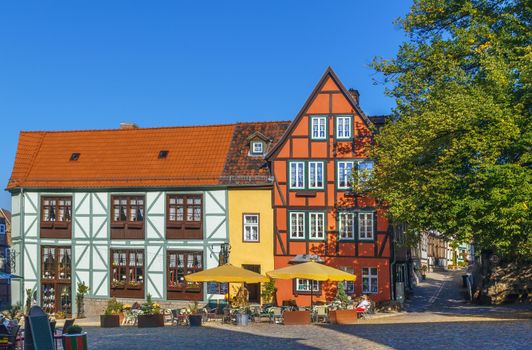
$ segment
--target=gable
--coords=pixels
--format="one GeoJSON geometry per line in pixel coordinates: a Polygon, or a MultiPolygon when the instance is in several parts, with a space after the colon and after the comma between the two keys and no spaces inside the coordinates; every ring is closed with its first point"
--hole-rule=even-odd
{"type": "MultiPolygon", "coordinates": [[[[310,124],[309,119],[313,116],[318,115],[343,114],[353,116],[354,137],[369,136],[372,134],[371,127],[372,123],[360,108],[350,93],[341,82],[330,66],[325,72],[296,117],[277,145],[271,149],[267,156],[267,160],[277,155],[284,157],[289,155],[287,144],[289,136],[309,136],[310,124]]],[[[334,128],[334,121],[329,121],[327,127],[334,128]]]]}

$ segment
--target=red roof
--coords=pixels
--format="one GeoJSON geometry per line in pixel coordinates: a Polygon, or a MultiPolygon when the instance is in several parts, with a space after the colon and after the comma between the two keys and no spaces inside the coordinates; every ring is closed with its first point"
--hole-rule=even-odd
{"type": "Polygon", "coordinates": [[[235,125],[236,124],[203,126],[123,129],[106,130],[21,132],[14,167],[8,185],[8,190],[20,187],[47,188],[139,187],[218,185],[224,168],[235,125]],[[158,158],[161,150],[169,151],[166,158],[158,158]],[[79,160],[70,160],[72,153],[79,153],[79,160]]]}

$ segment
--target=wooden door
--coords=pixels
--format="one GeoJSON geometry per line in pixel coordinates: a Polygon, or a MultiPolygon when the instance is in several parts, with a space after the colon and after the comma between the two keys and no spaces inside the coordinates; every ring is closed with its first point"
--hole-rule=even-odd
{"type": "MultiPolygon", "coordinates": [[[[248,291],[249,298],[249,302],[252,303],[260,303],[260,296],[261,292],[260,283],[256,283],[248,284],[246,282],[245,286],[248,291]]],[[[260,274],[261,273],[261,269],[260,265],[251,265],[243,264],[242,267],[247,270],[255,272],[260,274]]]]}

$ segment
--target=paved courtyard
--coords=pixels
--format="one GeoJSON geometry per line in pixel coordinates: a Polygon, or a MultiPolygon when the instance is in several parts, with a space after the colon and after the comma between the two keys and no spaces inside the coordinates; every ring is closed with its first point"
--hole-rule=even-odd
{"type": "Polygon", "coordinates": [[[133,327],[123,327],[119,329],[102,329],[98,327],[84,327],[89,334],[89,344],[91,349],[150,349],[159,350],[185,348],[208,349],[397,349],[458,349],[462,348],[489,349],[531,349],[532,337],[531,308],[523,307],[480,307],[467,304],[462,301],[458,273],[433,273],[418,289],[415,296],[407,306],[407,312],[391,316],[363,320],[356,325],[348,326],[326,325],[298,326],[287,326],[263,323],[242,327],[212,323],[200,328],[184,328],[168,327],[153,329],[140,329],[133,327]]]}

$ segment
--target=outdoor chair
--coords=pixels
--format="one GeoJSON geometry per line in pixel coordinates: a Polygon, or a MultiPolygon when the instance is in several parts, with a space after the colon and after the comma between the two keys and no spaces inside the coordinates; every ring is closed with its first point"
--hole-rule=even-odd
{"type": "Polygon", "coordinates": [[[223,312],[222,321],[223,324],[232,324],[235,320],[234,321],[234,316],[230,309],[229,308],[225,308],[223,312]]]}
{"type": "Polygon", "coordinates": [[[282,308],[278,307],[272,307],[270,310],[270,322],[273,323],[282,323],[283,317],[283,312],[282,308]]]}
{"type": "Polygon", "coordinates": [[[206,307],[205,306],[202,310],[203,312],[203,320],[206,321],[212,321],[217,319],[218,317],[217,312],[217,308],[214,308],[210,309],[206,307]]]}
{"type": "Polygon", "coordinates": [[[176,318],[176,326],[188,326],[189,324],[187,309],[182,309],[178,310],[175,311],[177,311],[176,318]]]}
{"type": "Polygon", "coordinates": [[[164,309],[163,316],[165,324],[166,323],[172,323],[173,325],[173,320],[174,318],[171,309],[164,309]]]}
{"type": "Polygon", "coordinates": [[[328,310],[326,306],[324,305],[320,305],[322,306],[316,306],[313,311],[313,321],[315,322],[319,322],[321,318],[322,322],[327,322],[329,321],[328,310]]]}
{"type": "MultiPolygon", "coordinates": [[[[5,342],[0,343],[0,349],[13,350],[17,349],[17,339],[20,328],[20,327],[21,326],[17,325],[8,332],[7,328],[6,331],[8,333],[4,333],[9,335],[8,336],[3,338],[7,338],[7,342],[3,343],[5,342]]],[[[3,334],[4,329],[1,330],[3,334]]]]}
{"type": "Polygon", "coordinates": [[[69,327],[70,327],[74,324],[75,320],[76,319],[66,319],[65,321],[62,329],[58,331],[56,328],[55,322],[53,325],[51,324],[52,333],[54,342],[54,345],[56,349],[58,348],[58,344],[61,343],[61,338],[62,340],[63,334],[67,333],[69,327]]]}

